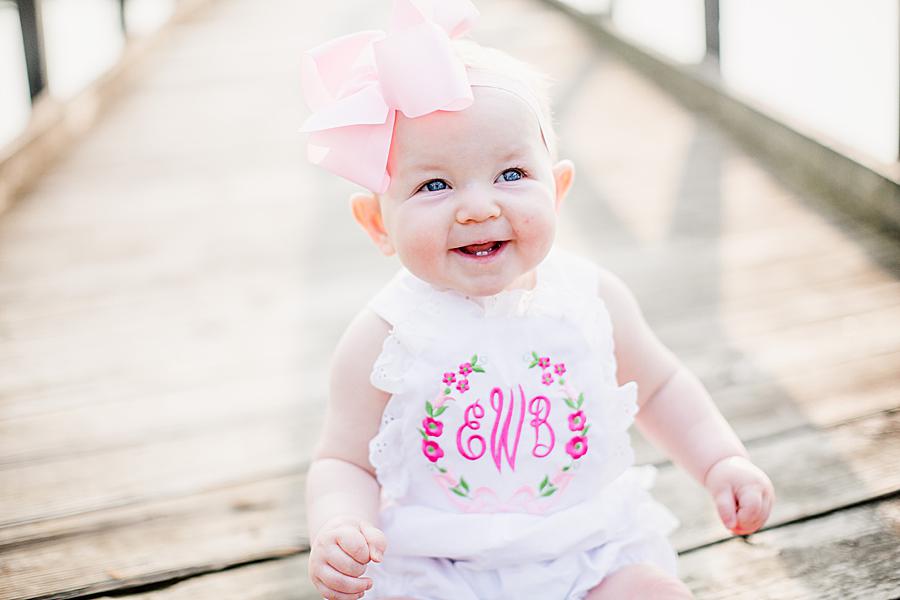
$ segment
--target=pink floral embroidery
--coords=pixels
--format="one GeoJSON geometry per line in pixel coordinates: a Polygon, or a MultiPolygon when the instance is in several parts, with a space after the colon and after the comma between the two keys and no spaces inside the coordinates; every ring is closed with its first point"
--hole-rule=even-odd
{"type": "Polygon", "coordinates": [[[579,410],[579,411],[572,413],[568,416],[568,423],[570,431],[579,431],[583,429],[585,424],[585,416],[583,411],[579,410]]]}
{"type": "Polygon", "coordinates": [[[435,441],[423,439],[422,446],[423,454],[433,463],[444,456],[444,452],[439,445],[435,441]]]}
{"type": "Polygon", "coordinates": [[[456,381],[456,377],[455,373],[449,372],[445,372],[443,378],[443,382],[444,384],[449,386],[450,385],[456,381]]]}
{"type": "Polygon", "coordinates": [[[442,433],[443,427],[443,423],[435,419],[430,417],[426,417],[422,422],[423,428],[427,435],[435,437],[439,437],[442,433]]]}
{"type": "Polygon", "coordinates": [[[460,379],[458,382],[456,387],[459,392],[462,393],[466,392],[469,388],[469,384],[467,379],[460,379]]]}
{"type": "Polygon", "coordinates": [[[549,482],[555,486],[560,487],[572,479],[573,475],[569,472],[559,469],[549,482]]]}
{"type": "Polygon", "coordinates": [[[443,406],[447,402],[456,400],[454,398],[448,395],[443,394],[439,394],[436,398],[432,403],[433,405],[433,409],[437,409],[443,406]]]}
{"type": "Polygon", "coordinates": [[[566,372],[566,368],[564,363],[559,363],[554,366],[554,370],[555,372],[558,376],[562,376],[566,372]]]}
{"type": "Polygon", "coordinates": [[[567,380],[562,386],[562,388],[567,397],[571,399],[575,399],[579,397],[579,393],[567,380]]]}
{"type": "Polygon", "coordinates": [[[578,459],[586,453],[588,448],[587,443],[587,438],[583,436],[575,436],[570,439],[566,446],[566,452],[574,459],[578,459]]]}
{"type": "Polygon", "coordinates": [[[542,382],[544,385],[548,385],[548,386],[552,384],[554,379],[553,378],[552,374],[549,372],[545,372],[542,376],[542,382]]]}
{"type": "Polygon", "coordinates": [[[459,367],[459,372],[463,377],[467,376],[472,373],[473,369],[470,362],[465,362],[467,363],[462,363],[459,367]]]}
{"type": "Polygon", "coordinates": [[[550,364],[550,360],[549,357],[542,357],[538,359],[538,365],[543,369],[544,369],[548,368],[550,364]]]}

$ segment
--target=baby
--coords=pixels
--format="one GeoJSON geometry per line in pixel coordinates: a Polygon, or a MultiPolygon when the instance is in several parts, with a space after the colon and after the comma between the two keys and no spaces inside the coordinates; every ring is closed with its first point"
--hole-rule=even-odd
{"type": "Polygon", "coordinates": [[[309,152],[312,161],[369,189],[350,198],[354,216],[382,253],[397,256],[404,267],[351,323],[335,351],[325,428],[308,474],[309,574],[316,589],[327,599],[408,598],[435,600],[690,598],[690,593],[676,575],[676,555],[666,538],[676,524],[671,514],[648,495],[652,467],[635,468],[627,431],[632,422],[708,490],[726,527],[738,535],[757,531],[768,518],[774,495],[769,478],[755,465],[700,383],[650,331],[632,294],[617,277],[583,259],[552,249],[559,210],[573,182],[574,164],[556,160],[555,139],[542,78],[529,67],[500,52],[457,40],[478,14],[467,0],[396,0],[390,33],[364,32],[340,38],[310,51],[304,66],[304,88],[313,112],[304,129],[311,133],[309,152]]]}

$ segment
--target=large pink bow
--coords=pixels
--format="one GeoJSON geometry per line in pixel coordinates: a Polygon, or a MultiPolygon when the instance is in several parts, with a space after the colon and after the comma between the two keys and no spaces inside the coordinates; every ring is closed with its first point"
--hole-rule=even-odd
{"type": "Polygon", "coordinates": [[[438,110],[459,111],[471,105],[473,98],[464,64],[453,53],[449,40],[466,33],[479,13],[469,0],[395,0],[389,34],[379,31],[365,31],[338,38],[307,51],[302,66],[302,82],[307,102],[313,112],[300,131],[309,132],[308,154],[310,161],[377,193],[385,192],[390,182],[387,164],[397,109],[412,119],[438,110]]]}

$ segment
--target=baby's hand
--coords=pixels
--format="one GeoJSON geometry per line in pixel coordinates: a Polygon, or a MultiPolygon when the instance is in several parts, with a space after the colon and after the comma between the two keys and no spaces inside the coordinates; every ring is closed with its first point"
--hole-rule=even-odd
{"type": "Polygon", "coordinates": [[[356,518],[339,517],[327,521],[321,528],[311,545],[309,560],[309,577],[316,588],[327,600],[357,600],[373,585],[371,579],[362,577],[369,561],[381,562],[386,546],[386,540],[382,531],[365,521],[356,518]]]}
{"type": "Polygon", "coordinates": [[[705,486],[715,502],[720,517],[724,525],[735,534],[742,535],[752,533],[759,529],[768,519],[775,496],[772,484],[767,475],[746,458],[738,456],[733,456],[721,460],[713,465],[706,475],[705,486]]]}

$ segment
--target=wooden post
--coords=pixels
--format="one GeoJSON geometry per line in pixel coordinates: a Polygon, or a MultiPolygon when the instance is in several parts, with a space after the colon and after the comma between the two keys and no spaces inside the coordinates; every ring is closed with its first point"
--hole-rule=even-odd
{"type": "Polygon", "coordinates": [[[705,0],[706,45],[707,51],[707,55],[715,58],[719,58],[719,0],[705,0]]]}
{"type": "Polygon", "coordinates": [[[16,0],[25,54],[30,94],[32,102],[46,88],[46,67],[43,41],[41,17],[40,0],[16,0]]]}
{"type": "Polygon", "coordinates": [[[126,0],[118,0],[119,12],[119,16],[121,29],[124,37],[127,39],[128,35],[128,31],[126,19],[126,0]]]}

